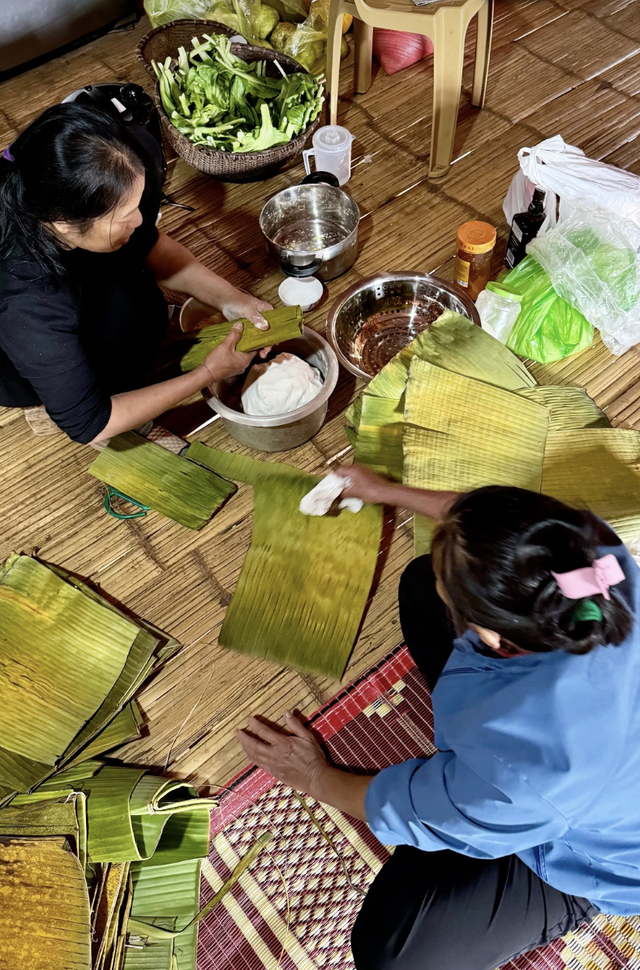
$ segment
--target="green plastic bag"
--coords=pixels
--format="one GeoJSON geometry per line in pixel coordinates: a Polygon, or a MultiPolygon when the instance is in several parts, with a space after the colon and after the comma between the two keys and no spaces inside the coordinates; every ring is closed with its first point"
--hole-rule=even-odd
{"type": "Polygon", "coordinates": [[[526,256],[524,260],[504,277],[500,282],[510,290],[521,296],[521,310],[507,340],[507,346],[518,355],[542,363],[548,363],[565,358],[588,347],[593,342],[594,328],[580,312],[557,295],[546,272],[531,256],[526,256]]]}

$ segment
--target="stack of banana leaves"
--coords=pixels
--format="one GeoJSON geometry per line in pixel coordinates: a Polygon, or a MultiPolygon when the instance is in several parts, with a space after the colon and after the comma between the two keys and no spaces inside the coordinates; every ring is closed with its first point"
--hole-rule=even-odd
{"type": "MultiPolygon", "coordinates": [[[[513,485],[547,493],[573,506],[587,507],[609,522],[625,542],[640,537],[640,435],[637,431],[612,428],[605,415],[580,387],[538,385],[521,361],[501,343],[464,318],[448,311],[386,365],[354,402],[347,413],[347,430],[354,449],[354,459],[395,480],[424,489],[463,491],[490,484],[513,485]]],[[[429,551],[435,523],[425,517],[416,516],[414,526],[416,555],[429,551]]]]}
{"type": "Polygon", "coordinates": [[[25,556],[11,555],[0,571],[0,721],[0,935],[4,965],[15,970],[143,970],[194,970],[201,861],[208,853],[210,800],[199,798],[193,786],[100,759],[117,746],[139,734],[140,715],[133,696],[149,676],[176,651],[179,645],[151,625],[129,618],[114,605],[64,571],[25,556]]]}

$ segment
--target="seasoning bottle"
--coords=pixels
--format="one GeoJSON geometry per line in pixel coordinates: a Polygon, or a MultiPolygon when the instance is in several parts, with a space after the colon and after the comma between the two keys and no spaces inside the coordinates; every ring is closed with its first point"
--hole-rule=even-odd
{"type": "Polygon", "coordinates": [[[455,281],[458,285],[467,291],[471,299],[475,301],[478,295],[485,287],[491,275],[491,265],[492,255],[496,240],[496,230],[490,224],[479,221],[471,221],[460,226],[457,235],[457,250],[454,269],[455,281]]]}
{"type": "Polygon", "coordinates": [[[506,267],[513,268],[523,260],[526,254],[526,246],[538,233],[545,218],[544,206],[545,190],[536,185],[533,198],[526,212],[516,214],[513,219],[505,257],[506,267]]]}

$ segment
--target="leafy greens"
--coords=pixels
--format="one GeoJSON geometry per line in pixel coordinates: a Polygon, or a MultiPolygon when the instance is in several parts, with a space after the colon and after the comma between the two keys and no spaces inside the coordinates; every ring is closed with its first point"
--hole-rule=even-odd
{"type": "Polygon", "coordinates": [[[277,61],[282,77],[273,78],[266,76],[266,61],[248,63],[232,53],[229,37],[204,35],[204,40],[192,39],[193,49],[188,53],[184,47],[179,48],[177,68],[173,69],[171,57],[162,64],[152,62],[158,81],[162,104],[172,124],[195,144],[230,152],[256,152],[286,143],[303,132],[319,115],[324,99],[321,80],[312,75],[300,72],[287,75],[277,61]]]}

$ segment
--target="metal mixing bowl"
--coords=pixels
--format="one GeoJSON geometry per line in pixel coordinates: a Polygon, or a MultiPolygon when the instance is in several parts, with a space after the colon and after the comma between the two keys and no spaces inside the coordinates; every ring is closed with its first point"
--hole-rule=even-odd
{"type": "Polygon", "coordinates": [[[453,310],[479,325],[480,319],[475,306],[468,296],[451,284],[432,275],[413,273],[388,273],[367,279],[351,287],[334,303],[327,320],[327,334],[342,365],[359,378],[369,381],[402,349],[433,322],[445,310],[453,310]]]}

